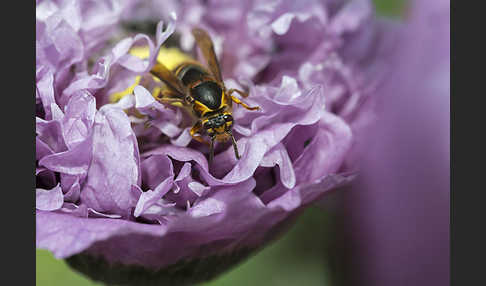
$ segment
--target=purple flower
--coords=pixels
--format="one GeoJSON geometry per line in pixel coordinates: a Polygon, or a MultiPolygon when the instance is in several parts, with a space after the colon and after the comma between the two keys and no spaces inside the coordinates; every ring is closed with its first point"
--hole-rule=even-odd
{"type": "Polygon", "coordinates": [[[313,1],[298,4],[294,1],[248,2],[127,2],[123,6],[114,1],[96,5],[88,1],[58,1],[37,3],[36,132],[37,187],[36,238],[37,247],[51,250],[57,258],[66,258],[72,266],[96,279],[111,283],[123,284],[168,281],[181,284],[207,280],[239,261],[283,231],[301,210],[330,190],[354,178],[355,157],[351,155],[360,133],[373,116],[372,96],[387,70],[387,51],[392,48],[394,25],[375,19],[370,1],[357,1],[341,4],[313,1]],[[248,105],[261,107],[255,112],[236,107],[233,113],[235,124],[233,129],[242,158],[236,160],[231,146],[217,143],[214,163],[209,167],[207,159],[208,148],[191,139],[189,117],[179,108],[159,103],[153,95],[161,84],[148,75],[157,58],[170,57],[172,51],[160,46],[178,30],[181,49],[192,48],[190,29],[195,26],[204,27],[212,35],[228,87],[248,88],[250,96],[244,99],[248,105]],[[120,21],[138,21],[145,18],[165,20],[158,24],[153,39],[144,34],[126,35],[120,21]],[[110,45],[110,39],[127,36],[110,45]]]}

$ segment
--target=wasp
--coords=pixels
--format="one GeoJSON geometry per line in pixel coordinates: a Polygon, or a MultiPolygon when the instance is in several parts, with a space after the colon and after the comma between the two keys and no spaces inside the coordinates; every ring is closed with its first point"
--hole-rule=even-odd
{"type": "Polygon", "coordinates": [[[259,110],[258,106],[250,107],[232,94],[235,92],[246,99],[249,93],[236,89],[226,89],[222,76],[219,63],[215,54],[213,42],[205,30],[195,27],[192,32],[198,47],[206,61],[206,66],[195,60],[186,60],[179,64],[171,70],[158,60],[149,72],[168,86],[156,97],[160,102],[186,108],[193,116],[195,122],[190,130],[190,134],[193,139],[209,146],[210,151],[209,158],[209,164],[214,160],[214,141],[225,142],[231,139],[236,159],[240,158],[235,138],[232,133],[232,128],[234,121],[232,114],[232,107],[233,103],[240,105],[249,110],[259,110]],[[204,137],[209,136],[209,143],[204,137]]]}

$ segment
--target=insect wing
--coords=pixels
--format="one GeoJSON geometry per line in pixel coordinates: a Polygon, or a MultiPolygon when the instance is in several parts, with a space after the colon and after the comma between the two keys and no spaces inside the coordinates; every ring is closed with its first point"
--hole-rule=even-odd
{"type": "Polygon", "coordinates": [[[188,95],[186,87],[182,84],[181,80],[174,75],[166,66],[161,63],[157,62],[153,67],[150,72],[157,77],[166,84],[173,90],[177,92],[183,99],[187,93],[188,95]]]}
{"type": "Polygon", "coordinates": [[[212,41],[210,37],[205,30],[198,28],[194,28],[192,31],[193,36],[194,36],[198,46],[207,62],[209,69],[218,82],[223,83],[222,77],[219,64],[214,50],[214,46],[212,41]]]}

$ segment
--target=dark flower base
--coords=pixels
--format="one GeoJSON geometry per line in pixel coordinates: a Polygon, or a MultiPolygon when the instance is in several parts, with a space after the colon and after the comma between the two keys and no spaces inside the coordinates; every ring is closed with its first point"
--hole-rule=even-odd
{"type": "Polygon", "coordinates": [[[101,257],[95,257],[91,255],[83,253],[66,258],[65,260],[70,267],[93,280],[102,282],[108,285],[127,286],[138,285],[136,286],[166,285],[177,286],[192,285],[213,279],[230,269],[273,242],[279,238],[293,226],[297,218],[304,209],[300,208],[287,218],[274,226],[265,236],[262,244],[251,247],[241,247],[230,252],[221,253],[201,258],[187,259],[158,270],[154,270],[138,265],[126,265],[118,263],[109,264],[106,260],[101,257]]]}
{"type": "Polygon", "coordinates": [[[72,256],[66,259],[69,266],[96,281],[100,281],[108,285],[175,285],[191,285],[210,280],[234,266],[246,258],[255,251],[255,249],[245,248],[220,256],[221,255],[182,261],[177,263],[156,271],[137,265],[109,264],[106,260],[88,255],[84,254],[80,254],[72,256]]]}

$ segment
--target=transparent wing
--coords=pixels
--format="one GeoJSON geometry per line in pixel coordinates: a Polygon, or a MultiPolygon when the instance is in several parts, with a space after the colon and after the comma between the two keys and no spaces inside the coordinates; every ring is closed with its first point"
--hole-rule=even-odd
{"type": "Polygon", "coordinates": [[[183,98],[188,94],[187,89],[183,84],[180,79],[175,76],[166,66],[159,62],[157,62],[153,67],[150,72],[152,74],[158,78],[166,84],[174,91],[180,96],[183,98]]]}
{"type": "Polygon", "coordinates": [[[193,28],[192,33],[195,38],[197,44],[207,62],[210,71],[216,79],[218,81],[223,85],[223,82],[219,64],[214,50],[214,46],[212,41],[210,37],[206,31],[199,28],[193,28]]]}

